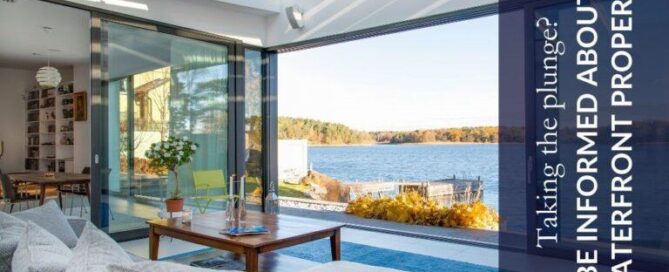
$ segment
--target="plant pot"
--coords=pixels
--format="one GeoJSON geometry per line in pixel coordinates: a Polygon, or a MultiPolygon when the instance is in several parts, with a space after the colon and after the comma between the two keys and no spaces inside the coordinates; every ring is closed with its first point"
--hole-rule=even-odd
{"type": "Polygon", "coordinates": [[[184,199],[182,198],[171,198],[165,200],[167,213],[168,212],[179,212],[183,211],[184,199]]]}

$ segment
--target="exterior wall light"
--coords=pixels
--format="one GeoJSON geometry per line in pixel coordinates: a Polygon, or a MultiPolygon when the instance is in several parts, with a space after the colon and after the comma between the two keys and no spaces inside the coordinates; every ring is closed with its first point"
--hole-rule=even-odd
{"type": "Polygon", "coordinates": [[[295,5],[288,7],[285,9],[287,17],[292,28],[295,29],[300,29],[304,27],[304,24],[303,11],[298,5],[295,5]]]}

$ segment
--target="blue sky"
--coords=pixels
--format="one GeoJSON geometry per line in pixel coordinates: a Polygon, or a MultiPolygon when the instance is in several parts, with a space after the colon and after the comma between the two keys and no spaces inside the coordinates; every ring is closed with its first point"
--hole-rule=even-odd
{"type": "Polygon", "coordinates": [[[317,48],[280,54],[278,72],[279,116],[301,117],[341,123],[359,130],[373,131],[380,130],[406,130],[470,126],[497,125],[498,107],[498,16],[488,16],[481,18],[317,48]]]}

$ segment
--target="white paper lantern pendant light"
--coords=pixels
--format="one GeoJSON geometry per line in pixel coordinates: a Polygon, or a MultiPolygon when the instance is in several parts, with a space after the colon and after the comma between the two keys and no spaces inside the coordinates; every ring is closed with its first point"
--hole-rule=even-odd
{"type": "Polygon", "coordinates": [[[46,66],[39,69],[35,77],[38,82],[40,87],[45,88],[54,88],[58,86],[62,80],[61,76],[59,72],[56,68],[50,66],[46,66]]]}
{"type": "MultiPolygon", "coordinates": [[[[50,66],[50,55],[51,51],[58,51],[53,49],[48,49],[47,58],[47,66],[40,68],[39,69],[36,74],[35,77],[40,87],[45,88],[53,88],[57,87],[60,83],[62,79],[61,75],[57,69],[50,66]]],[[[43,27],[44,31],[48,34],[51,32],[52,28],[48,27],[43,27]]]]}

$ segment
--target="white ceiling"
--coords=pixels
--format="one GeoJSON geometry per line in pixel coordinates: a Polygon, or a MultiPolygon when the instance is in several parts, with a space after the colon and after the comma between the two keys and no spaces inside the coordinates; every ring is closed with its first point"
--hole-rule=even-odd
{"type": "Polygon", "coordinates": [[[281,12],[282,5],[280,0],[213,0],[219,2],[220,2],[234,6],[240,8],[240,11],[243,11],[264,16],[277,14],[281,12]]]}
{"type": "Polygon", "coordinates": [[[249,44],[265,47],[269,47],[316,39],[324,37],[369,29],[380,26],[478,7],[495,4],[500,0],[126,0],[122,2],[109,0],[66,0],[74,3],[152,20],[204,31],[241,40],[249,44]],[[304,11],[304,29],[291,29],[284,8],[298,4],[304,11]],[[130,3],[143,6],[143,8],[133,8],[121,5],[118,3],[130,3]]]}
{"type": "MultiPolygon", "coordinates": [[[[67,0],[75,3],[199,30],[242,40],[246,43],[265,47],[286,44],[367,29],[383,25],[495,3],[497,0],[293,0],[129,0],[122,2],[107,0],[67,0]],[[304,9],[305,27],[301,29],[292,29],[289,25],[283,9],[292,5],[297,5],[304,9]],[[128,7],[117,4],[129,2],[146,7],[142,9],[128,7]]],[[[14,65],[29,68],[37,68],[45,63],[47,48],[54,48],[62,51],[52,56],[57,65],[68,65],[89,60],[90,45],[89,14],[84,11],[36,0],[15,0],[14,4],[0,0],[0,66],[14,65]],[[56,29],[50,40],[41,28],[46,24],[56,29]],[[41,52],[42,56],[32,56],[33,52],[41,52]]]]}
{"type": "Polygon", "coordinates": [[[46,64],[48,49],[56,49],[60,52],[51,52],[51,65],[59,67],[88,62],[90,58],[90,43],[89,12],[35,0],[15,0],[14,4],[0,1],[0,37],[0,66],[30,69],[36,69],[46,64]],[[53,27],[51,34],[45,34],[43,26],[53,27]],[[34,57],[33,53],[42,54],[34,57]]]}

